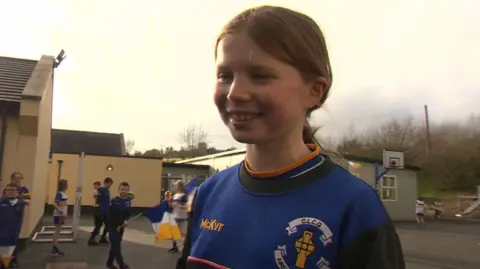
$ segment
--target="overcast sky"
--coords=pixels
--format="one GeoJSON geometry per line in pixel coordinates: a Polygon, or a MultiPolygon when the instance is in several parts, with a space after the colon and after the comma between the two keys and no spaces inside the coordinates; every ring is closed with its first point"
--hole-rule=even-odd
{"type": "Polygon", "coordinates": [[[342,134],[353,121],[360,128],[404,115],[423,116],[423,104],[428,104],[432,121],[460,120],[474,113],[480,113],[480,52],[480,1],[476,0],[328,0],[277,0],[263,1],[187,0],[181,1],[137,0],[18,0],[0,2],[0,55],[38,59],[42,53],[56,55],[63,48],[68,56],[56,73],[53,122],[55,128],[122,133],[128,138],[135,140],[137,148],[142,150],[180,144],[178,133],[191,124],[201,124],[209,132],[209,143],[221,148],[236,145],[221,122],[212,101],[213,86],[215,81],[213,46],[217,32],[229,18],[246,8],[263,4],[281,5],[305,12],[317,21],[325,33],[330,52],[334,78],[331,94],[324,109],[316,113],[313,118],[314,123],[324,126],[323,132],[330,135],[342,134]]]}

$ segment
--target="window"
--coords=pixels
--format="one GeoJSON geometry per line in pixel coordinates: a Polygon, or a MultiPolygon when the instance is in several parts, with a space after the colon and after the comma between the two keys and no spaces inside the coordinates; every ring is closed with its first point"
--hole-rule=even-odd
{"type": "Polygon", "coordinates": [[[397,189],[396,176],[390,175],[386,175],[382,177],[381,184],[381,199],[385,201],[396,201],[397,199],[397,189]]]}

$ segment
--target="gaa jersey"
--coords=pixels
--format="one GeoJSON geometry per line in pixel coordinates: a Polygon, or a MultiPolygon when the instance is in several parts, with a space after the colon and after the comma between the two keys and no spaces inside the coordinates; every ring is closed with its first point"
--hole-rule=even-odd
{"type": "Polygon", "coordinates": [[[53,216],[67,216],[68,212],[68,199],[67,195],[63,192],[57,192],[56,196],[55,197],[55,201],[54,201],[57,205],[54,209],[53,216]]]}
{"type": "Polygon", "coordinates": [[[5,196],[1,197],[0,198],[0,246],[9,246],[17,244],[23,221],[24,212],[25,204],[24,200],[20,199],[9,199],[5,196]]]}
{"type": "MultiPolygon", "coordinates": [[[[31,198],[31,194],[29,190],[29,189],[24,186],[18,186],[17,188],[18,190],[19,198],[21,198],[25,200],[30,200],[31,198]]],[[[5,195],[5,188],[3,191],[3,195],[5,195]]]]}
{"type": "Polygon", "coordinates": [[[100,187],[97,191],[96,199],[95,202],[95,206],[97,210],[96,214],[97,213],[101,215],[108,215],[108,214],[110,210],[110,192],[108,188],[104,187],[100,187]]]}
{"type": "Polygon", "coordinates": [[[188,216],[188,210],[187,206],[188,202],[188,197],[186,193],[177,193],[173,195],[172,202],[173,205],[177,205],[179,206],[174,206],[172,210],[174,219],[179,220],[187,220],[188,216]]]}
{"type": "Polygon", "coordinates": [[[415,211],[416,214],[424,214],[425,208],[425,202],[421,200],[416,200],[415,211]]]}
{"type": "Polygon", "coordinates": [[[177,269],[231,268],[236,269],[272,269],[276,268],[309,269],[319,268],[324,269],[404,269],[405,265],[399,239],[386,211],[376,193],[370,186],[335,164],[325,156],[317,154],[293,169],[265,177],[253,176],[244,163],[233,166],[216,174],[199,187],[194,201],[184,250],[177,264],[177,269]]]}

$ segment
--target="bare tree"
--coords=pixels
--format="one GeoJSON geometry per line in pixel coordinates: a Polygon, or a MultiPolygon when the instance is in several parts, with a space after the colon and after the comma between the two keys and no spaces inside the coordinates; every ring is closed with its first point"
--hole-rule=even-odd
{"type": "Polygon", "coordinates": [[[431,124],[431,139],[432,147],[428,158],[426,152],[426,138],[425,127],[420,121],[416,121],[409,117],[401,119],[393,119],[369,130],[363,135],[356,132],[351,128],[346,136],[342,137],[337,146],[338,152],[381,160],[383,149],[399,150],[405,152],[405,163],[409,165],[416,165],[423,168],[419,175],[419,185],[428,190],[433,189],[440,191],[473,191],[476,185],[480,185],[480,132],[480,116],[473,116],[462,122],[445,122],[441,124],[431,124]]]}
{"type": "Polygon", "coordinates": [[[191,125],[184,129],[183,133],[179,133],[180,139],[183,144],[184,149],[188,151],[192,151],[198,148],[199,145],[204,145],[201,143],[206,143],[207,137],[208,135],[201,125],[191,125]]]}
{"type": "Polygon", "coordinates": [[[125,149],[126,155],[132,155],[134,152],[135,141],[131,139],[127,139],[125,143],[125,149]]]}

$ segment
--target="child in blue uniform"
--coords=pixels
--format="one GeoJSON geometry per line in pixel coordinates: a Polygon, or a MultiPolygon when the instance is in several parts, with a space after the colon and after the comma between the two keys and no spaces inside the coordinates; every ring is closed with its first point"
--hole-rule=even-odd
{"type": "Polygon", "coordinates": [[[235,140],[246,144],[246,160],[218,173],[198,187],[192,207],[186,241],[176,268],[199,268],[268,269],[278,268],[315,269],[404,269],[405,265],[399,239],[386,211],[376,193],[370,186],[339,166],[315,143],[313,131],[308,122],[311,113],[322,106],[327,98],[332,81],[332,73],[325,39],[318,25],[306,15],[281,7],[264,6],[244,11],[229,22],[218,37],[215,52],[217,77],[214,100],[220,115],[235,140]]]}
{"type": "Polygon", "coordinates": [[[66,254],[58,248],[58,240],[60,236],[62,227],[65,223],[65,219],[67,218],[68,214],[68,198],[66,194],[68,187],[68,181],[64,179],[60,179],[58,183],[58,188],[57,193],[55,197],[54,206],[53,218],[55,229],[53,236],[53,244],[51,252],[51,255],[56,256],[63,256],[66,254]]]}
{"type": "Polygon", "coordinates": [[[128,196],[130,188],[128,182],[122,182],[119,186],[119,196],[118,196],[111,200],[111,205],[109,211],[108,225],[108,229],[110,241],[110,247],[108,259],[106,264],[108,269],[117,269],[113,264],[114,261],[116,261],[118,265],[118,269],[127,269],[131,268],[124,262],[121,250],[121,243],[123,238],[124,228],[127,226],[130,215],[131,201],[128,196]]]}
{"type": "MultiPolygon", "coordinates": [[[[0,199],[0,246],[13,246],[17,245],[22,225],[23,219],[24,209],[26,204],[23,199],[19,198],[19,190],[18,186],[14,183],[10,183],[5,186],[3,195],[0,199]]],[[[13,257],[10,263],[10,267],[13,268],[19,267],[18,263],[12,265],[13,257]]],[[[0,264],[0,268],[2,268],[1,262],[0,264]]]]}
{"type": "MultiPolygon", "coordinates": [[[[24,177],[22,173],[18,172],[13,172],[10,176],[10,183],[14,184],[17,186],[18,192],[18,198],[23,200],[23,204],[28,205],[29,205],[31,198],[31,194],[28,188],[23,185],[23,183],[24,177]]],[[[19,248],[17,246],[14,253],[10,264],[10,268],[16,268],[20,266],[18,259],[18,250],[19,248]]],[[[23,217],[22,220],[23,222],[23,217]]]]}
{"type": "Polygon", "coordinates": [[[113,184],[113,180],[109,177],[104,179],[103,186],[97,189],[95,204],[94,209],[95,226],[93,232],[92,230],[91,236],[88,242],[88,246],[95,246],[99,244],[110,244],[106,237],[108,230],[107,226],[108,222],[108,215],[110,208],[110,188],[113,184]],[[102,223],[104,226],[103,232],[99,243],[96,242],[96,236],[99,234],[102,227],[102,223]]]}

